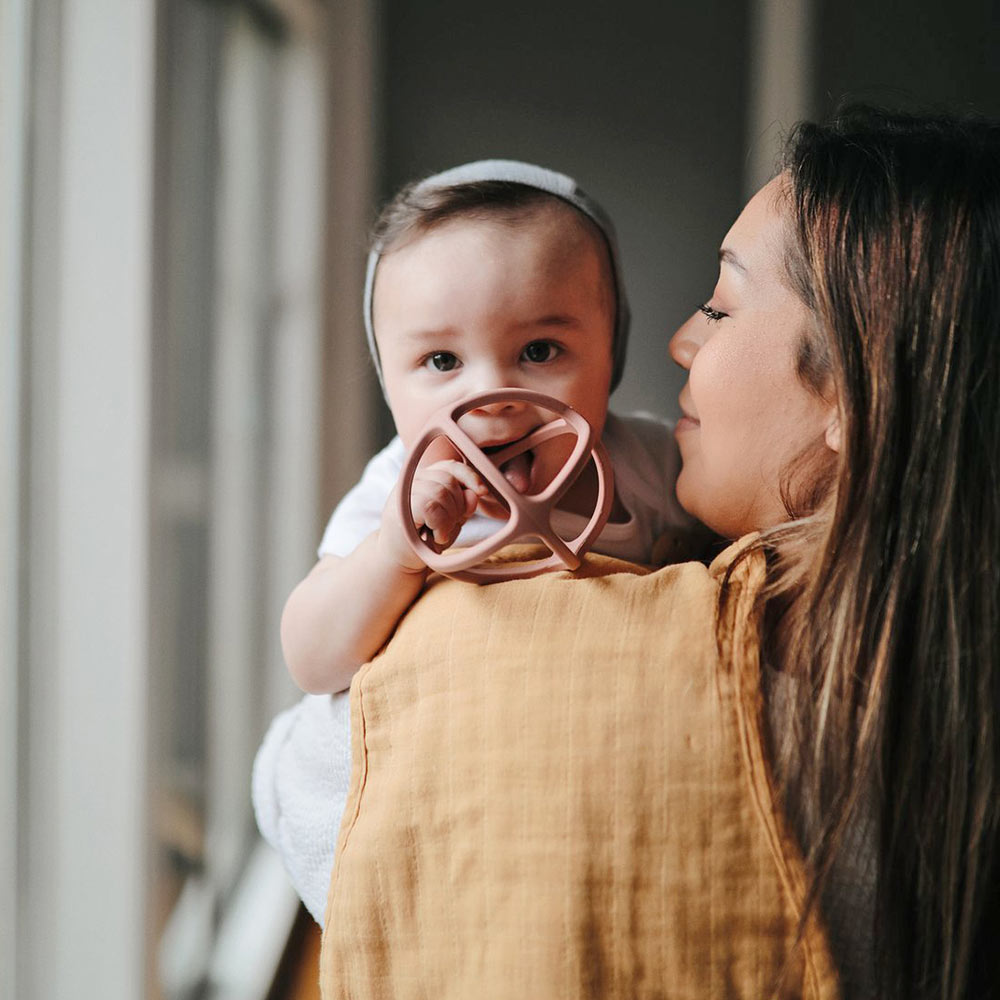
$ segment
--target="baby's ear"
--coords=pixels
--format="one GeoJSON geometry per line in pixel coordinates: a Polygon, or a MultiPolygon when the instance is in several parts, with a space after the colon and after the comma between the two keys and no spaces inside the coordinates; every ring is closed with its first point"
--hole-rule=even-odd
{"type": "Polygon", "coordinates": [[[842,446],[841,426],[839,414],[834,410],[825,428],[824,437],[826,446],[832,451],[839,454],[842,446]]]}

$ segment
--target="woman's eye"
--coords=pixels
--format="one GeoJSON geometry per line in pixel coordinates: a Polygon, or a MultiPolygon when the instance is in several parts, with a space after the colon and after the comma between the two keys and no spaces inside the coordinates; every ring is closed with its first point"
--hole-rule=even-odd
{"type": "Polygon", "coordinates": [[[437,371],[442,372],[448,372],[453,370],[458,364],[458,359],[452,352],[434,352],[426,357],[424,361],[424,366],[432,368],[437,371]]]}
{"type": "Polygon", "coordinates": [[[709,321],[716,322],[724,318],[727,318],[729,314],[713,308],[708,304],[700,304],[698,308],[701,313],[706,316],[709,321]]]}
{"type": "Polygon", "coordinates": [[[522,357],[527,361],[533,363],[542,363],[553,360],[558,354],[559,350],[558,346],[550,341],[541,340],[529,343],[523,350],[522,357]]]}

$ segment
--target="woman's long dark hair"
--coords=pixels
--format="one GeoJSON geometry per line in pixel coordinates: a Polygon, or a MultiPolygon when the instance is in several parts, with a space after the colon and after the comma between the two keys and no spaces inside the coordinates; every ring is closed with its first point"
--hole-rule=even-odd
{"type": "Polygon", "coordinates": [[[808,535],[812,544],[787,545],[785,603],[785,667],[803,682],[796,730],[807,796],[819,807],[819,830],[813,845],[819,884],[844,849],[846,829],[859,808],[872,808],[878,830],[875,958],[880,998],[1000,998],[1000,126],[980,120],[909,116],[855,106],[826,126],[800,125],[791,138],[786,159],[791,226],[789,272],[817,319],[811,339],[812,376],[825,371],[839,407],[843,445],[825,509],[775,535],[776,550],[808,535]]]}

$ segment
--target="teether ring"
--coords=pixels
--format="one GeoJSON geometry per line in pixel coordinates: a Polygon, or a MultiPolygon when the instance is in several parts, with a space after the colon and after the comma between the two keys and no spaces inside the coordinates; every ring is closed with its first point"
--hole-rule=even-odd
{"type": "Polygon", "coordinates": [[[590,424],[568,405],[552,397],[531,390],[504,388],[473,395],[440,411],[430,419],[411,450],[401,474],[398,496],[403,527],[414,551],[432,571],[470,582],[488,582],[534,576],[554,568],[578,569],[582,557],[607,523],[613,500],[613,473],[606,451],[590,424]],[[422,537],[413,523],[410,507],[413,479],[424,451],[438,438],[446,438],[465,460],[507,505],[510,512],[507,522],[499,521],[497,533],[467,548],[442,552],[422,537]],[[477,407],[509,401],[525,402],[555,414],[555,419],[537,428],[525,437],[488,456],[458,424],[459,418],[477,407]],[[554,479],[538,494],[520,494],[499,470],[505,462],[553,438],[568,434],[577,436],[572,453],[554,479]],[[562,540],[551,525],[555,507],[593,457],[598,477],[598,494],[595,509],[584,530],[573,540],[562,540]],[[514,564],[480,565],[484,560],[508,544],[525,539],[538,539],[551,550],[551,556],[514,564]]]}

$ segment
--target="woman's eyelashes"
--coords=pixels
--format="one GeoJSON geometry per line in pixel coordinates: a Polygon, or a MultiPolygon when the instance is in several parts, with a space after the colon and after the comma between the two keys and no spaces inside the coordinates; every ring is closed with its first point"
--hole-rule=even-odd
{"type": "Polygon", "coordinates": [[[698,309],[709,321],[716,322],[728,316],[728,313],[715,309],[705,302],[704,304],[699,305],[698,309]]]}

